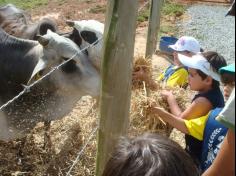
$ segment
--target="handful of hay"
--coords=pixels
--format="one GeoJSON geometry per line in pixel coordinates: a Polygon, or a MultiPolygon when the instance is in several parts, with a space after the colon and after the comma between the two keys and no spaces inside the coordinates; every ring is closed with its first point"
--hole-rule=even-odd
{"type": "Polygon", "coordinates": [[[135,135],[140,134],[144,132],[151,132],[160,133],[169,136],[173,128],[168,124],[165,123],[162,119],[152,112],[151,108],[153,104],[157,105],[157,106],[161,107],[170,112],[170,108],[166,100],[163,99],[161,93],[162,91],[167,90],[171,91],[175,96],[178,103],[182,110],[185,110],[191,102],[190,97],[191,99],[192,91],[184,89],[175,87],[175,88],[165,86],[165,84],[158,82],[152,78],[152,66],[151,61],[142,57],[137,57],[134,66],[134,72],[138,72],[141,68],[143,70],[143,74],[145,74],[145,82],[140,80],[133,80],[133,88],[131,104],[131,127],[130,131],[131,135],[135,135]],[[155,87],[151,86],[146,82],[151,82],[155,84],[155,87]]]}
{"type": "MultiPolygon", "coordinates": [[[[140,89],[134,90],[132,94],[131,111],[131,127],[130,131],[135,134],[140,134],[144,132],[151,132],[163,134],[167,136],[169,136],[173,128],[168,124],[165,123],[158,115],[154,114],[153,113],[150,107],[154,104],[165,109],[166,110],[170,112],[170,109],[168,103],[162,97],[161,93],[162,91],[167,89],[167,87],[163,86],[162,88],[161,86],[155,91],[150,91],[149,94],[149,98],[147,95],[145,88],[144,89],[140,89]]],[[[190,104],[191,91],[186,90],[182,89],[174,89],[168,88],[168,90],[171,90],[176,97],[177,101],[181,108],[183,110],[187,108],[188,104],[190,104]]]]}

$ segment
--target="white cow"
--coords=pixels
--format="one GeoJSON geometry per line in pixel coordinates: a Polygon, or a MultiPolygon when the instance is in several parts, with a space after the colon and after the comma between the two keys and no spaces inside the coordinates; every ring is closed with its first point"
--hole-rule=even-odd
{"type": "Polygon", "coordinates": [[[71,39],[80,46],[81,49],[83,49],[87,47],[92,44],[96,45],[94,47],[90,47],[87,49],[87,53],[93,64],[99,69],[101,68],[101,62],[102,54],[103,42],[104,24],[98,21],[94,20],[83,20],[81,21],[67,21],[67,24],[72,27],[73,27],[75,31],[76,29],[78,32],[79,33],[73,32],[73,37],[72,34],[69,38],[71,39]],[[77,43],[79,37],[80,38],[82,39],[81,42],[77,43]]]}

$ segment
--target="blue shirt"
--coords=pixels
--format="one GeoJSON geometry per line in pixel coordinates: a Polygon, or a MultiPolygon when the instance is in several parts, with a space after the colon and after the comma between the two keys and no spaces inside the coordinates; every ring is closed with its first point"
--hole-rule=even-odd
{"type": "MultiPolygon", "coordinates": [[[[203,142],[189,135],[187,135],[185,136],[186,144],[186,150],[192,157],[199,166],[201,159],[202,148],[203,142]]],[[[224,99],[223,95],[219,87],[217,88],[216,88],[204,93],[200,93],[195,96],[193,100],[194,102],[197,98],[204,97],[210,101],[213,107],[213,109],[219,108],[223,108],[225,106],[224,99]]]]}

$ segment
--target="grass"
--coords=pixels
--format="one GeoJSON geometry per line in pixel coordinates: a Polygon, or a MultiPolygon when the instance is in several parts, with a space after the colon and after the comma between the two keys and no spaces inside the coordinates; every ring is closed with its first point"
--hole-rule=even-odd
{"type": "Polygon", "coordinates": [[[15,5],[20,8],[25,9],[33,9],[39,6],[46,5],[48,4],[48,0],[0,0],[0,6],[6,5],[6,4],[10,3],[15,5]]]}
{"type": "Polygon", "coordinates": [[[174,3],[170,3],[168,0],[164,5],[162,11],[163,15],[170,15],[179,16],[183,15],[186,9],[187,8],[183,5],[174,3]]]}
{"type": "Polygon", "coordinates": [[[142,23],[143,22],[148,21],[150,13],[149,7],[148,9],[146,9],[139,14],[138,17],[138,22],[142,23]]]}

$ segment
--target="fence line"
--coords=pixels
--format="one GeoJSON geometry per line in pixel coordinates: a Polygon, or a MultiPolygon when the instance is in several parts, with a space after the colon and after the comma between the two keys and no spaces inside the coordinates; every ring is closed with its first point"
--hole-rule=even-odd
{"type": "Polygon", "coordinates": [[[29,92],[32,87],[33,87],[44,79],[49,76],[54,72],[67,63],[72,60],[78,55],[89,48],[94,47],[96,43],[100,41],[101,39],[102,41],[102,37],[96,41],[95,42],[91,44],[87,47],[83,49],[78,52],[75,53],[71,58],[67,60],[55,67],[53,67],[51,71],[50,71],[39,79],[30,85],[29,86],[25,85],[21,85],[24,87],[23,91],[22,91],[16,96],[4,104],[0,107],[0,111],[8,106],[23,95],[24,94],[27,92],[29,92]]]}
{"type": "MultiPolygon", "coordinates": [[[[53,72],[57,70],[64,65],[75,58],[73,57],[76,57],[76,55],[81,53],[87,49],[95,46],[96,43],[103,39],[103,37],[102,37],[96,41],[95,42],[91,44],[87,47],[74,54],[71,58],[55,67],[45,75],[43,76],[39,79],[30,85],[29,86],[25,85],[21,85],[24,87],[23,91],[22,91],[16,96],[1,106],[0,107],[0,111],[7,107],[8,106],[19,98],[23,95],[28,92],[30,92],[30,89],[47,77],[51,75],[53,72]]],[[[147,1],[143,6],[139,8],[138,13],[140,13],[149,3],[149,1],[147,1]]]]}

